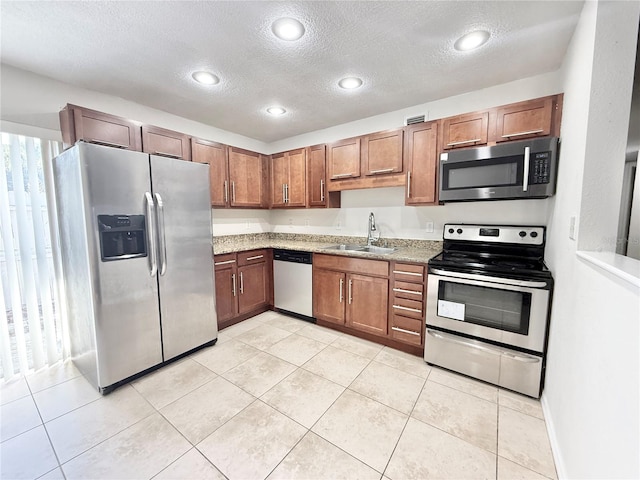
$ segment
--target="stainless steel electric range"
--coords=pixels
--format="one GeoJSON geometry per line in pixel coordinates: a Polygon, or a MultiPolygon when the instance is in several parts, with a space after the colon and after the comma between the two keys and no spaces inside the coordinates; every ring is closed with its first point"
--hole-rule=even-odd
{"type": "Polygon", "coordinates": [[[545,226],[521,226],[446,224],[444,228],[444,250],[428,262],[429,267],[424,361],[537,398],[541,395],[544,380],[545,356],[553,282],[552,276],[544,262],[545,226]]]}

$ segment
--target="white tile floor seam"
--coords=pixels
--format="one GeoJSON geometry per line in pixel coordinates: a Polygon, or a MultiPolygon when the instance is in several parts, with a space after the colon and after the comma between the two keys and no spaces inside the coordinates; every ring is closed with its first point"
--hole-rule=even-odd
{"type": "Polygon", "coordinates": [[[364,478],[398,480],[413,478],[489,478],[503,480],[511,478],[556,479],[544,416],[538,401],[425,364],[423,359],[381,345],[269,311],[219,332],[224,341],[195,353],[93,400],[74,367],[65,363],[0,386],[1,406],[23,400],[6,411],[33,403],[41,423],[30,427],[27,413],[17,435],[1,439],[2,464],[18,478],[23,470],[26,478],[125,477],[135,472],[137,478],[206,478],[219,479],[251,478],[277,480],[292,478],[364,478]],[[33,457],[5,459],[5,450],[14,452],[33,437],[42,451],[43,463],[34,465],[33,457]],[[105,464],[101,455],[125,455],[122,461],[105,464]],[[163,441],[148,432],[165,432],[168,439],[163,441]],[[163,455],[143,454],[156,447],[163,455]],[[97,415],[98,424],[90,427],[88,420],[97,415]],[[436,403],[424,396],[437,392],[436,403]],[[469,407],[476,414],[455,410],[469,407]],[[318,450],[328,461],[316,458],[318,450]],[[252,429],[261,441],[252,440],[252,429]],[[490,419],[482,420],[484,410],[490,419]]]}

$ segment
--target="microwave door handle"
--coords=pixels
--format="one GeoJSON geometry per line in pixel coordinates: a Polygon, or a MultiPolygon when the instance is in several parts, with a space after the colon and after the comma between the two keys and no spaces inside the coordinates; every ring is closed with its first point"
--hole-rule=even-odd
{"type": "Polygon", "coordinates": [[[525,148],[524,146],[524,161],[523,184],[523,192],[527,192],[528,188],[529,177],[530,155],[530,147],[526,146],[525,148]]]}

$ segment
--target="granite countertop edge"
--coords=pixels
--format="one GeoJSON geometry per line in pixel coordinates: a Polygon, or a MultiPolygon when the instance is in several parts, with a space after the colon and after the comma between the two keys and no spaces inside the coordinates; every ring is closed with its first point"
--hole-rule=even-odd
{"type": "Polygon", "coordinates": [[[395,238],[383,239],[375,245],[393,247],[398,249],[390,254],[377,254],[364,252],[332,250],[326,248],[341,244],[353,244],[366,245],[366,238],[339,236],[295,234],[264,233],[260,234],[232,235],[213,237],[212,243],[215,255],[225,254],[257,249],[276,248],[341,256],[392,261],[404,261],[420,263],[425,263],[431,258],[442,251],[442,242],[438,241],[410,239],[399,239],[395,238]]]}

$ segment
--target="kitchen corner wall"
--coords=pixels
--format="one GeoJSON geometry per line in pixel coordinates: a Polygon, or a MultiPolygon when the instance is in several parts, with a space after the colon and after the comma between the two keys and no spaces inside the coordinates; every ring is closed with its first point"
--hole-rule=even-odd
{"type": "Polygon", "coordinates": [[[628,124],[640,7],[637,2],[587,1],[585,5],[563,65],[564,85],[564,108],[561,132],[562,150],[558,175],[559,187],[557,195],[550,200],[546,260],[555,277],[555,286],[550,330],[546,381],[542,400],[559,477],[587,479],[640,478],[640,423],[639,414],[640,392],[640,289],[629,282],[578,256],[578,249],[588,248],[612,251],[615,245],[621,182],[628,124]],[[578,218],[578,234],[570,238],[571,217],[578,218]]]}

